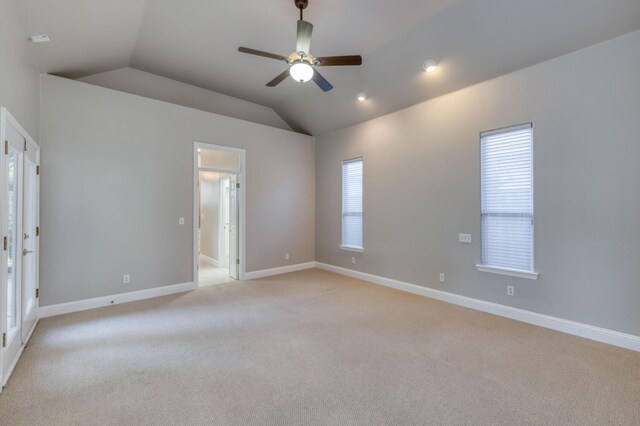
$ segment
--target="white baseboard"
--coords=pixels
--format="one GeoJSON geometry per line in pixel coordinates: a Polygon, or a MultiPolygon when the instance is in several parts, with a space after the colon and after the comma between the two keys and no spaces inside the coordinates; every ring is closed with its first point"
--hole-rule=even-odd
{"type": "Polygon", "coordinates": [[[207,256],[203,254],[200,254],[199,257],[202,261],[206,262],[213,265],[214,266],[218,267],[219,265],[219,261],[211,257],[207,256]]]}
{"type": "Polygon", "coordinates": [[[485,301],[404,282],[327,264],[316,262],[317,268],[415,294],[439,300],[477,310],[550,329],[632,350],[640,352],[640,336],[628,334],[533,312],[508,306],[485,301]]]}
{"type": "Polygon", "coordinates": [[[308,263],[303,263],[268,269],[250,272],[245,272],[244,277],[245,280],[249,280],[287,273],[292,272],[308,269],[315,268],[316,266],[316,262],[306,262],[308,263]]]}
{"type": "Polygon", "coordinates": [[[114,295],[76,301],[58,304],[54,305],[42,306],[38,308],[38,314],[39,318],[43,318],[81,311],[112,305],[124,303],[189,291],[195,289],[193,282],[179,284],[159,287],[114,295]]]}

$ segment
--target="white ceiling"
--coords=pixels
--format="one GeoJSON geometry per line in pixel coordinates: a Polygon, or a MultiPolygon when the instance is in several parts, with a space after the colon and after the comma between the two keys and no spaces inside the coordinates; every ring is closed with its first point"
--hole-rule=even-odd
{"type": "Polygon", "coordinates": [[[20,6],[23,23],[29,34],[49,34],[52,42],[34,46],[38,71],[75,78],[126,66],[132,67],[272,107],[297,130],[318,134],[358,123],[460,88],[550,59],[640,28],[640,0],[349,0],[311,0],[304,17],[315,26],[311,51],[316,56],[348,54],[362,54],[363,67],[321,67],[322,73],[336,88],[325,94],[312,83],[300,84],[288,79],[276,88],[267,88],[264,84],[285,69],[285,63],[238,53],[237,46],[245,46],[285,55],[294,50],[297,13],[292,0],[66,0],[60,3],[49,0],[17,0],[20,6]],[[436,58],[442,65],[437,73],[428,75],[420,70],[425,58],[436,58]],[[361,89],[369,95],[367,102],[357,103],[355,96],[361,89]]]}

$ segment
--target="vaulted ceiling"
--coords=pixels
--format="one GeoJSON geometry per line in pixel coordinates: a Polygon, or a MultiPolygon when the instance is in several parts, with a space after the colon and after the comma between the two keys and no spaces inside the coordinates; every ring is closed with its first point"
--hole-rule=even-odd
{"type": "Polygon", "coordinates": [[[315,25],[311,51],[316,56],[354,54],[363,55],[363,66],[322,68],[323,74],[336,88],[325,94],[312,82],[301,84],[289,79],[273,89],[264,84],[284,70],[286,64],[237,52],[239,45],[286,55],[294,50],[297,13],[293,0],[69,0],[60,3],[47,0],[19,0],[23,25],[29,34],[48,34],[53,41],[34,46],[38,71],[75,78],[128,66],[274,108],[294,129],[314,135],[355,124],[449,92],[589,46],[640,28],[640,0],[341,0],[310,0],[304,18],[315,25]],[[425,74],[420,66],[426,58],[438,59],[441,68],[434,74],[425,74]],[[366,102],[357,102],[356,95],[361,90],[370,97],[366,102]]]}

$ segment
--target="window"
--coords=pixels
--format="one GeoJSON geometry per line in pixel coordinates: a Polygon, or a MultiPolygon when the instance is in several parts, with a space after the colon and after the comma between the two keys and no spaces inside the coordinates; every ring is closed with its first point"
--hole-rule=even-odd
{"type": "Polygon", "coordinates": [[[535,278],[533,252],[533,134],[532,123],[483,133],[481,133],[481,214],[482,264],[477,267],[483,271],[503,273],[529,278],[535,278]]]}
{"type": "Polygon", "coordinates": [[[363,162],[361,157],[356,159],[343,161],[342,176],[342,241],[341,248],[349,250],[363,251],[363,162]]]}

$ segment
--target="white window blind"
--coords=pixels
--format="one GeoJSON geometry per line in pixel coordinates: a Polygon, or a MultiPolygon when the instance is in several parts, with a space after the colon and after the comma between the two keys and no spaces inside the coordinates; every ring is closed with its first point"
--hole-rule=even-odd
{"type": "Polygon", "coordinates": [[[342,179],[342,247],[346,248],[359,249],[363,249],[363,162],[361,158],[343,161],[342,179]]]}
{"type": "Polygon", "coordinates": [[[533,139],[532,123],[490,132],[481,133],[481,214],[482,236],[482,260],[483,266],[511,269],[532,272],[534,267],[533,248],[533,139]]]}

